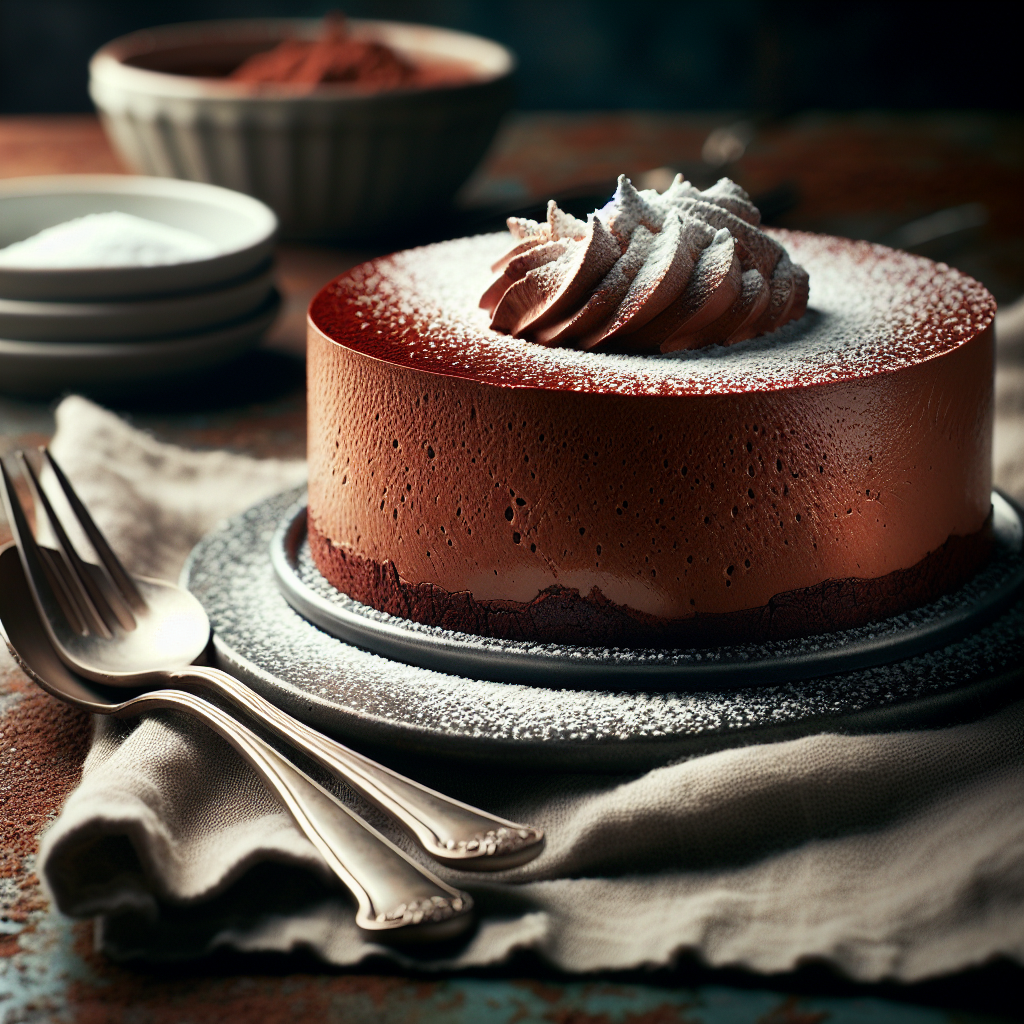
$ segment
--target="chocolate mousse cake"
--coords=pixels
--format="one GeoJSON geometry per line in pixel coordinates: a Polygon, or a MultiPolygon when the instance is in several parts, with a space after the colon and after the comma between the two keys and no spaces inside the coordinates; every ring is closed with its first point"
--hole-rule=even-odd
{"type": "Polygon", "coordinates": [[[313,558],[326,580],[360,602],[414,621],[487,636],[582,645],[695,646],[810,635],[863,624],[934,599],[968,579],[989,555],[994,299],[978,282],[943,264],[869,243],[759,227],[759,215],[743,191],[727,180],[701,193],[679,178],[666,193],[638,192],[623,178],[610,204],[581,222],[550,205],[546,222],[510,220],[510,232],[455,240],[375,259],[342,275],[319,293],[309,311],[309,540],[313,558]]]}

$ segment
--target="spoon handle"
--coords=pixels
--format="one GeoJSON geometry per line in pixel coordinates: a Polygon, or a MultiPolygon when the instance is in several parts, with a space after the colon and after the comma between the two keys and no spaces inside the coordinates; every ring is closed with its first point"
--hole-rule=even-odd
{"type": "Polygon", "coordinates": [[[471,921],[472,897],[448,885],[424,869],[321,786],[290,763],[270,745],[222,709],[191,693],[169,689],[152,691],[119,705],[112,713],[123,718],[159,708],[183,709],[212,727],[260,774],[331,869],[357,900],[356,925],[373,933],[402,931],[405,938],[444,939],[462,931],[471,921]]]}
{"type": "Polygon", "coordinates": [[[358,753],[293,718],[234,677],[219,669],[202,666],[194,666],[167,674],[175,686],[207,694],[212,691],[264,725],[286,742],[309,756],[395,820],[436,860],[463,870],[503,870],[532,860],[543,848],[544,834],[540,829],[507,821],[434,791],[358,753]]]}

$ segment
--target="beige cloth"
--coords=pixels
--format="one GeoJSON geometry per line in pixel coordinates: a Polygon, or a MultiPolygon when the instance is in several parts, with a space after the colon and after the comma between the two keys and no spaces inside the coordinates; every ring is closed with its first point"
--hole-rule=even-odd
{"type": "Polygon", "coordinates": [[[1024,296],[999,311],[996,318],[997,354],[997,369],[995,381],[996,411],[996,425],[993,453],[993,461],[996,484],[1024,502],[1024,296]]]}
{"type": "MultiPolygon", "coordinates": [[[[1020,702],[985,720],[946,729],[850,737],[832,734],[723,751],[630,777],[513,774],[454,764],[434,766],[425,781],[500,814],[545,827],[550,844],[535,863],[493,878],[438,871],[475,895],[481,927],[458,948],[415,954],[420,966],[455,967],[496,963],[525,948],[563,969],[581,971],[665,964],[690,951],[709,964],[778,973],[808,960],[825,960],[854,979],[912,981],[967,967],[1000,955],[1024,961],[1024,707],[1020,702]]],[[[82,781],[44,838],[39,867],[60,909],[75,916],[99,917],[100,944],[113,955],[157,959],[198,955],[219,947],[262,951],[307,948],[335,965],[353,964],[383,948],[366,942],[352,925],[352,908],[307,840],[262,788],[256,776],[223,741],[185,716],[167,711],[133,723],[99,719],[82,781]]],[[[54,451],[130,566],[174,578],[190,547],[222,517],[301,480],[303,466],[217,453],[194,453],[159,444],[81,398],[60,405],[54,451]]],[[[385,951],[400,962],[413,954],[385,951]]]]}

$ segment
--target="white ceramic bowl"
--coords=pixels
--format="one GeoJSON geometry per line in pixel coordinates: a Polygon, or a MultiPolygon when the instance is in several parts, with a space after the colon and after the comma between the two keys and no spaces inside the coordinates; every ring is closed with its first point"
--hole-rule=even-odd
{"type": "Polygon", "coordinates": [[[36,302],[0,299],[0,338],[40,341],[77,342],[122,339],[138,340],[175,336],[197,331],[206,331],[251,315],[266,303],[274,287],[272,268],[266,265],[247,278],[210,290],[144,299],[94,303],[70,302],[36,302]]]}
{"type": "Polygon", "coordinates": [[[129,166],[148,173],[215,183],[261,198],[278,213],[284,232],[293,237],[362,239],[444,210],[482,157],[512,99],[511,78],[515,62],[511,52],[491,40],[451,30],[386,21],[349,21],[353,35],[379,40],[405,56],[462,62],[473,76],[466,84],[365,93],[347,84],[322,85],[311,90],[290,85],[260,86],[186,72],[226,72],[252,53],[269,49],[285,37],[317,38],[322,30],[321,21],[271,19],[194,23],[140,31],[112,41],[99,50],[90,63],[90,92],[114,146],[129,166]]]}
{"type": "Polygon", "coordinates": [[[44,229],[90,213],[121,211],[190,231],[212,242],[219,250],[214,257],[177,264],[116,268],[46,269],[0,266],[0,297],[11,300],[63,301],[112,299],[170,294],[215,287],[252,274],[271,258],[277,225],[274,213],[258,200],[216,186],[162,178],[119,175],[62,175],[0,180],[0,248],[29,237],[44,229]]]}

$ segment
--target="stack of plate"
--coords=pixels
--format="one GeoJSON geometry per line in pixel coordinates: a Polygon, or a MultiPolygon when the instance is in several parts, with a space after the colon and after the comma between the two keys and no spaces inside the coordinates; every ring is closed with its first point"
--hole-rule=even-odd
{"type": "Polygon", "coordinates": [[[214,255],[176,264],[55,268],[0,266],[0,392],[23,395],[53,395],[73,388],[106,394],[142,383],[153,384],[224,362],[256,344],[276,315],[281,300],[273,284],[272,249],[278,223],[273,212],[260,201],[229,190],[200,183],[148,177],[71,175],[16,179],[0,182],[0,249],[56,225],[88,214],[118,211],[191,232],[213,244],[214,255]]]}

